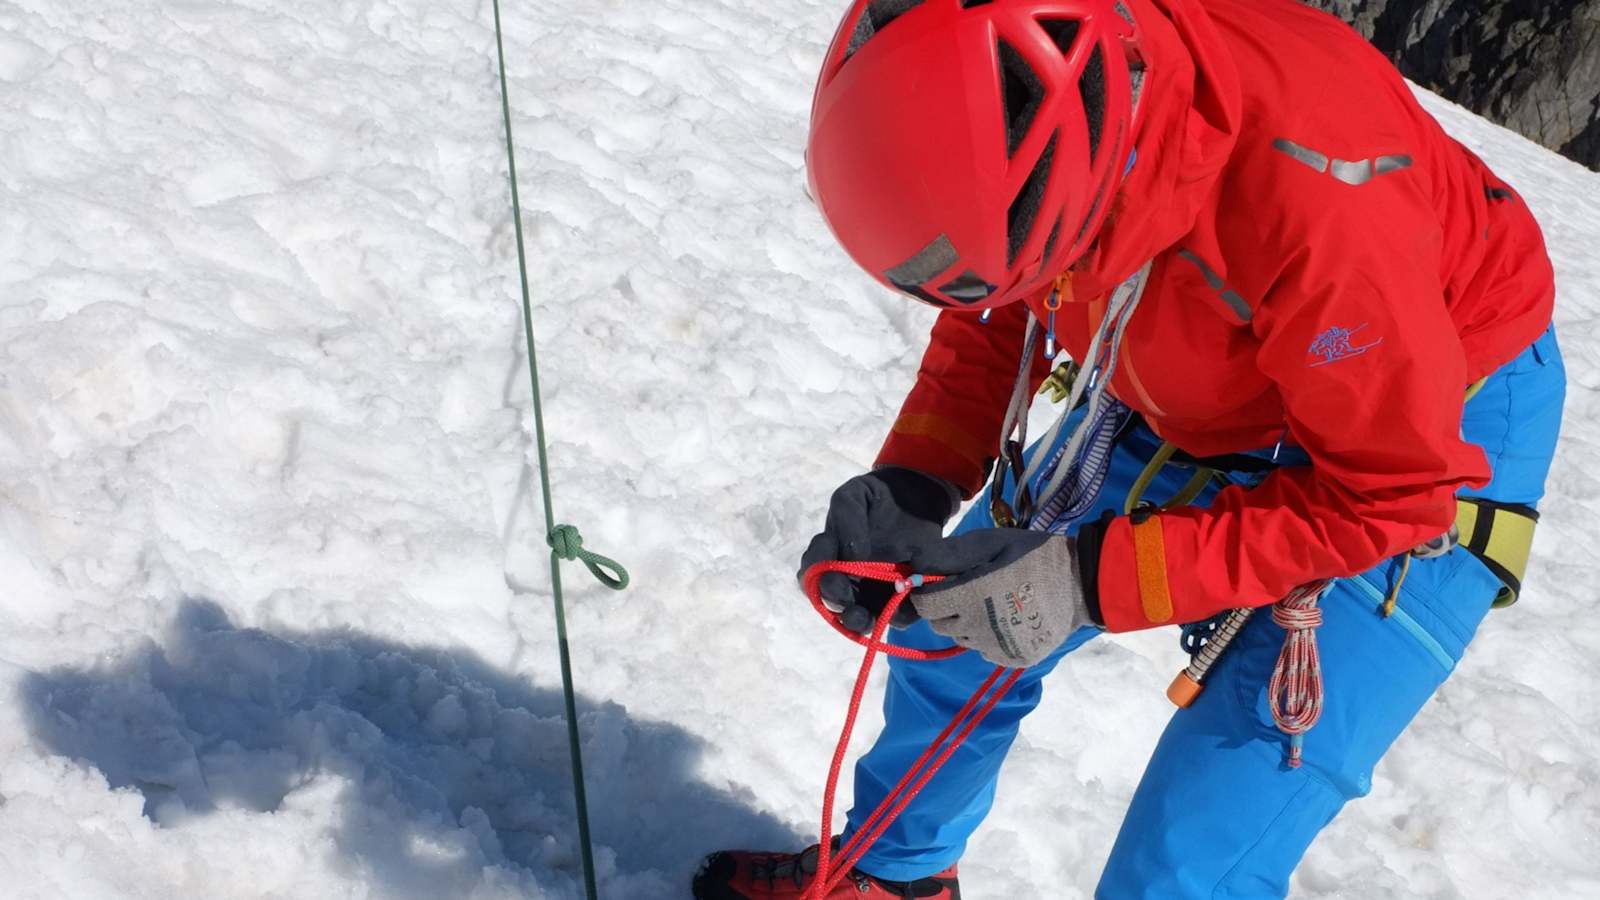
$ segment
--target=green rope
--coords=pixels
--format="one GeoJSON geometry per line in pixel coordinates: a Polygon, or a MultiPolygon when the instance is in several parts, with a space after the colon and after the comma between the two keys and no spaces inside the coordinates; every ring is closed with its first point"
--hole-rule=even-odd
{"type": "Polygon", "coordinates": [[[617,562],[605,556],[583,549],[583,537],[573,525],[559,525],[548,535],[548,542],[555,556],[564,561],[581,561],[596,579],[613,590],[624,590],[630,581],[629,573],[617,562]]]}
{"type": "Polygon", "coordinates": [[[522,309],[547,541],[551,549],[550,569],[572,773],[585,887],[588,900],[598,900],[574,691],[559,563],[563,560],[580,560],[601,583],[616,591],[626,587],[630,578],[624,568],[613,560],[582,548],[582,538],[575,526],[555,524],[548,468],[548,454],[536,357],[529,284],[516,165],[499,0],[494,0],[493,4],[500,87],[521,292],[522,309]]]}

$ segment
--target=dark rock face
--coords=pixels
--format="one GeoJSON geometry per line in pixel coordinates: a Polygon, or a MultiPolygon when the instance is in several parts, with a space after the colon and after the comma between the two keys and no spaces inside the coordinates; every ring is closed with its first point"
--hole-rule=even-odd
{"type": "Polygon", "coordinates": [[[1600,0],[1304,0],[1311,5],[1344,17],[1393,59],[1406,77],[1594,169],[1600,169],[1600,0]]]}

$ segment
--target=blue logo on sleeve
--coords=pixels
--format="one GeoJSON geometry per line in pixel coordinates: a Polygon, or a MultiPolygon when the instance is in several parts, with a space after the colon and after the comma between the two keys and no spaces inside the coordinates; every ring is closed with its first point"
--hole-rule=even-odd
{"type": "Polygon", "coordinates": [[[1367,327],[1367,322],[1353,329],[1334,326],[1319,334],[1308,349],[1308,354],[1318,359],[1308,362],[1309,367],[1323,366],[1361,355],[1383,343],[1381,338],[1357,345],[1357,334],[1367,327]]]}

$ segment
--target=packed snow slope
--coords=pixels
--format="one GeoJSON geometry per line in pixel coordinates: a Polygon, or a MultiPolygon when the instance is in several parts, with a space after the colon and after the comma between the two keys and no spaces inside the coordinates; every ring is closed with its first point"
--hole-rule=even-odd
{"type": "MultiPolygon", "coordinates": [[[[365,0],[15,0],[0,8],[0,893],[9,898],[575,898],[580,889],[520,330],[489,8],[483,1],[365,0]]],[[[571,570],[570,615],[604,897],[679,898],[699,854],[722,845],[791,845],[814,831],[821,781],[858,652],[817,620],[792,587],[792,569],[835,484],[866,466],[914,370],[931,317],[856,273],[805,198],[801,163],[811,78],[842,1],[677,0],[639,3],[531,1],[507,5],[507,37],[558,514],[633,569],[635,587],[615,596],[571,570]]],[[[1524,191],[1546,225],[1560,277],[1559,321],[1573,381],[1566,430],[1525,601],[1492,619],[1463,666],[1379,770],[1373,797],[1352,807],[1311,851],[1296,880],[1299,897],[1568,898],[1600,896],[1600,176],[1446,104],[1429,101],[1449,127],[1524,191]]],[[[963,864],[971,898],[1087,897],[1168,706],[1161,692],[1181,661],[1172,632],[1100,640],[1063,666],[1014,753],[1001,802],[963,864]]]]}

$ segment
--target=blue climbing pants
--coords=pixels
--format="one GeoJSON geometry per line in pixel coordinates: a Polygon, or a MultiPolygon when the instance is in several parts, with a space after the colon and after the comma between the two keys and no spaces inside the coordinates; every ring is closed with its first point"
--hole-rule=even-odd
{"type": "MultiPolygon", "coordinates": [[[[1501,585],[1477,558],[1461,548],[1437,559],[1413,561],[1391,618],[1378,612],[1399,567],[1394,560],[1337,583],[1321,601],[1326,623],[1318,630],[1327,700],[1321,722],[1305,737],[1304,766],[1290,770],[1284,763],[1286,742],[1268,711],[1267,684],[1285,635],[1266,615],[1255,615],[1207,680],[1207,688],[1191,708],[1176,711],[1154,749],[1103,872],[1098,898],[1281,898],[1308,845],[1348,801],[1368,793],[1375,764],[1455,668],[1501,585]]],[[[1040,702],[1043,681],[1065,656],[1100,633],[1090,627],[1075,634],[1047,660],[1030,669],[860,862],[860,869],[886,879],[907,880],[937,872],[956,861],[992,804],[1000,769],[1022,719],[1040,702]]],[[[1472,495],[1531,505],[1540,499],[1557,440],[1565,388],[1564,371],[1553,329],[1489,379],[1465,407],[1463,436],[1484,449],[1493,467],[1493,482],[1472,495]]],[[[890,660],[883,733],[858,764],[849,832],[854,831],[994,667],[974,653],[939,663],[890,660]]],[[[1161,441],[1141,425],[1120,440],[1100,503],[1082,521],[1118,508],[1161,441]]],[[[895,643],[924,648],[950,646],[923,623],[893,634],[895,643]]],[[[1191,472],[1168,467],[1147,492],[1157,502],[1176,493],[1191,472]]],[[[957,531],[991,527],[988,503],[979,500],[957,531]]]]}

